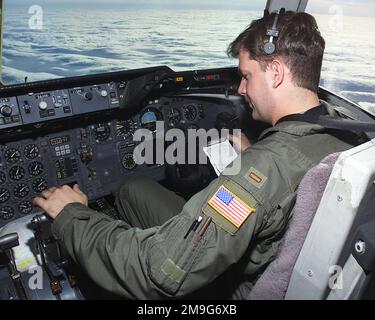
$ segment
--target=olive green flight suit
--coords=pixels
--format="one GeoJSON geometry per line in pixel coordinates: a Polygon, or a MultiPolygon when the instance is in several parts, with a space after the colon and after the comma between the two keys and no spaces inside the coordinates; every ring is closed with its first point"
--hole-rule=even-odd
{"type": "MultiPolygon", "coordinates": [[[[70,254],[88,273],[96,283],[108,290],[127,298],[142,299],[153,299],[185,297],[211,283],[217,283],[229,289],[226,296],[240,299],[246,298],[256,280],[275,255],[290,218],[290,213],[295,202],[296,190],[304,174],[312,167],[317,164],[328,154],[348,149],[352,146],[331,135],[322,126],[296,121],[284,121],[263,132],[258,141],[234,161],[241,161],[241,172],[235,176],[227,175],[226,171],[184,204],[183,199],[177,200],[173,197],[173,208],[168,214],[174,215],[174,210],[181,211],[166,221],[155,219],[152,223],[157,225],[146,229],[139,228],[148,224],[152,216],[163,215],[166,205],[165,201],[146,213],[145,221],[141,221],[137,212],[130,213],[128,222],[137,224],[141,227],[131,227],[126,221],[115,221],[78,203],[68,204],[57,217],[52,226],[53,235],[62,241],[70,254]],[[228,216],[221,214],[219,209],[208,204],[223,187],[246,208],[246,218],[236,225],[228,220],[228,216]],[[184,236],[194,220],[200,216],[204,217],[199,228],[185,239],[184,236]],[[199,232],[207,217],[211,217],[212,221],[204,233],[199,232]]],[[[125,210],[131,205],[125,199],[117,204],[125,210]]],[[[327,105],[328,112],[332,115],[336,112],[327,105]]],[[[147,199],[148,195],[146,188],[141,198],[147,199]]],[[[142,201],[139,205],[142,213],[142,201]]]]}
{"type": "Polygon", "coordinates": [[[168,220],[181,212],[186,202],[184,198],[169,190],[151,178],[146,176],[134,175],[129,175],[124,181],[116,197],[116,206],[120,214],[121,218],[131,226],[143,229],[161,225],[168,220]]]}

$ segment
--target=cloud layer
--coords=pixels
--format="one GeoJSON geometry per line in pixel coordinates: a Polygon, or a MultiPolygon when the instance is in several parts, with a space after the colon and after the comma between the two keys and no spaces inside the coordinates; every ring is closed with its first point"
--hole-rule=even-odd
{"type": "MultiPolygon", "coordinates": [[[[160,65],[167,65],[176,70],[198,69],[234,66],[237,62],[228,58],[225,53],[227,46],[234,37],[247,26],[252,19],[261,17],[261,12],[232,11],[150,10],[83,10],[43,10],[43,30],[30,29],[30,14],[26,11],[8,11],[4,24],[3,71],[3,80],[7,83],[23,82],[26,75],[30,81],[114,71],[160,65]]],[[[375,67],[372,61],[375,54],[375,46],[373,34],[375,23],[372,18],[359,18],[336,15],[316,17],[327,45],[322,74],[322,84],[329,89],[367,107],[375,106],[374,88],[375,84],[375,67]]]]}

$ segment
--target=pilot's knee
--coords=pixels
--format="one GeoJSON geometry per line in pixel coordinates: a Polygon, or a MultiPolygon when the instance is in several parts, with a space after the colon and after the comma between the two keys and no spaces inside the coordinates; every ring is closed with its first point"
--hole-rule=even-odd
{"type": "Polygon", "coordinates": [[[117,194],[118,201],[119,200],[124,199],[129,200],[138,195],[144,195],[144,191],[147,185],[152,179],[146,176],[136,175],[131,175],[126,177],[123,181],[121,186],[117,194]]]}

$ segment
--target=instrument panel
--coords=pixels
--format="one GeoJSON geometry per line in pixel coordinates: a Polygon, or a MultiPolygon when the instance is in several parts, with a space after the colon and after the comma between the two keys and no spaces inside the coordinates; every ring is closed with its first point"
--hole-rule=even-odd
{"type": "Polygon", "coordinates": [[[230,115],[224,119],[232,119],[243,111],[243,105],[233,98],[236,91],[237,74],[234,68],[200,71],[190,71],[177,74],[167,67],[150,68],[98,75],[50,80],[4,87],[0,87],[0,227],[3,249],[17,253],[0,264],[0,299],[79,299],[100,294],[99,288],[88,294],[85,286],[92,288],[91,279],[83,280],[78,286],[71,283],[77,270],[59,243],[53,240],[48,219],[32,203],[32,199],[50,187],[77,184],[88,197],[91,207],[115,219],[119,218],[113,205],[106,202],[107,195],[115,195],[125,177],[135,174],[146,175],[157,181],[168,181],[172,168],[164,163],[158,156],[162,146],[165,150],[174,142],[165,139],[169,129],[180,129],[186,135],[189,129],[214,129],[220,114],[230,115]],[[26,271],[35,263],[43,269],[43,279],[51,284],[40,290],[28,290],[29,275],[26,271]],[[140,133],[146,131],[154,151],[152,162],[139,163],[136,150],[144,140],[139,140],[140,133]],[[15,281],[11,271],[20,270],[20,281],[15,281]]]}
{"type": "Polygon", "coordinates": [[[16,127],[23,125],[33,124],[53,120],[67,118],[76,115],[107,110],[119,107],[119,99],[117,89],[117,85],[113,82],[110,83],[97,85],[77,87],[68,89],[48,91],[36,93],[32,92],[14,97],[9,97],[0,99],[0,129],[16,127]]]}
{"type": "Polygon", "coordinates": [[[141,128],[147,129],[156,134],[158,120],[163,126],[165,131],[174,128],[185,130],[193,128],[213,128],[216,114],[224,110],[228,111],[228,106],[218,106],[214,103],[200,102],[194,99],[175,97],[162,97],[152,101],[134,115],[128,118],[126,112],[115,112],[105,121],[100,121],[96,118],[85,126],[79,126],[67,130],[53,131],[43,135],[37,135],[0,145],[0,226],[20,217],[38,212],[33,206],[30,200],[49,187],[78,183],[91,200],[116,192],[120,186],[123,178],[128,175],[136,172],[148,175],[157,180],[165,179],[165,170],[163,164],[149,164],[137,165],[133,155],[134,150],[138,143],[133,138],[135,131],[141,128]]]}
{"type": "Polygon", "coordinates": [[[188,72],[177,75],[168,67],[157,67],[147,69],[133,70],[116,73],[52,80],[6,87],[0,87],[0,228],[11,221],[40,211],[32,206],[32,199],[51,186],[71,185],[78,183],[91,201],[116,192],[125,176],[136,173],[147,175],[158,181],[166,179],[165,165],[156,161],[152,163],[138,164],[134,157],[134,150],[140,142],[133,139],[138,129],[147,129],[155,139],[168,130],[178,128],[186,133],[188,129],[214,128],[217,115],[222,112],[237,113],[236,105],[223,99],[220,104],[214,99],[191,95],[191,90],[195,85],[200,91],[207,85],[216,85],[219,92],[232,85],[235,72],[231,69],[219,71],[216,77],[197,76],[197,72],[188,72]]]}

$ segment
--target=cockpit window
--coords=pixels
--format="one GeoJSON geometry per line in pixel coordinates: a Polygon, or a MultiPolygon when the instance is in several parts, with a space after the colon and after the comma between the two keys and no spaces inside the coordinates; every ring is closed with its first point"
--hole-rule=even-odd
{"type": "Polygon", "coordinates": [[[198,69],[224,67],[237,65],[235,60],[227,58],[226,47],[248,22],[254,18],[261,17],[263,4],[259,6],[245,5],[243,10],[238,6],[233,6],[224,0],[194,1],[189,0],[169,1],[152,0],[142,1],[111,0],[107,1],[76,0],[72,1],[59,0],[37,1],[38,5],[32,0],[5,0],[3,71],[3,79],[5,83],[24,82],[26,75],[29,81],[115,71],[163,65],[167,65],[174,70],[198,69]]]}
{"type": "MultiPolygon", "coordinates": [[[[227,57],[226,50],[229,43],[254,19],[262,16],[266,0],[241,0],[233,2],[225,0],[110,0],[106,1],[92,0],[3,0],[5,4],[4,8],[3,35],[2,79],[5,84],[21,83],[25,81],[32,81],[116,71],[162,65],[166,65],[176,71],[225,67],[238,65],[236,61],[227,57]]],[[[375,53],[375,45],[373,41],[375,27],[374,12],[375,7],[371,0],[362,0],[354,2],[343,0],[332,1],[310,0],[306,11],[314,15],[317,19],[321,31],[326,40],[326,51],[323,65],[321,85],[326,88],[358,104],[363,108],[375,114],[375,67],[372,61],[375,53]]]]}

